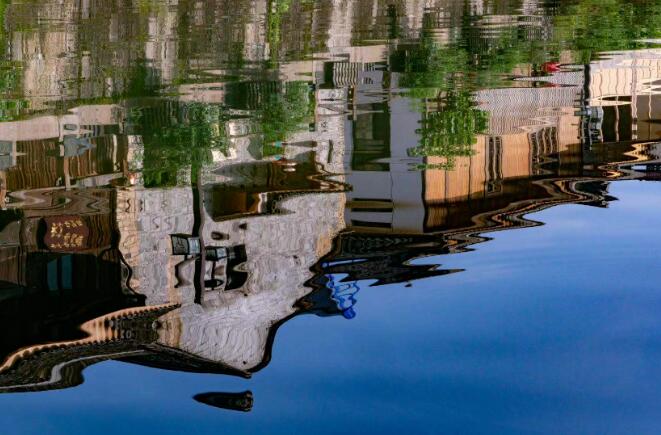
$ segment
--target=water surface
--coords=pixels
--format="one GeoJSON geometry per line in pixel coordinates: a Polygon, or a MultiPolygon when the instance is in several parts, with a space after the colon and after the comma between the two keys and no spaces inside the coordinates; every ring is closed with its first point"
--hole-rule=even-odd
{"type": "Polygon", "coordinates": [[[1,1],[0,117],[0,382],[1,422],[5,433],[114,433],[129,427],[149,433],[312,433],[655,433],[659,418],[658,237],[661,167],[661,6],[652,1],[303,1],[1,1]]]}

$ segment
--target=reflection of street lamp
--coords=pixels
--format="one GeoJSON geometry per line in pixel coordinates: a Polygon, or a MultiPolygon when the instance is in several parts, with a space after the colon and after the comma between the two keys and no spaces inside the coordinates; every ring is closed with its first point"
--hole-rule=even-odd
{"type": "Polygon", "coordinates": [[[201,254],[201,248],[200,241],[199,237],[195,237],[190,235],[180,234],[171,234],[172,252],[173,255],[182,255],[186,256],[193,255],[195,256],[201,254]]]}

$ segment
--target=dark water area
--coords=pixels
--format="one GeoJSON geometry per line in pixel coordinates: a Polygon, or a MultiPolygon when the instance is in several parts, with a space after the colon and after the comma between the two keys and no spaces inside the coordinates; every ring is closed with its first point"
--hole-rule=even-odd
{"type": "Polygon", "coordinates": [[[661,302],[660,283],[661,137],[661,5],[657,1],[339,0],[4,1],[0,1],[0,427],[2,433],[497,433],[656,434],[661,424],[661,302]]]}

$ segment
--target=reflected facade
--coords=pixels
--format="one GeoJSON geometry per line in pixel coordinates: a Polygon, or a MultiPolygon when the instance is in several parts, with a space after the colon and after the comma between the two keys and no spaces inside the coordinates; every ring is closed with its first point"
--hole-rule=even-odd
{"type": "MultiPolygon", "coordinates": [[[[379,286],[399,284],[415,295],[413,282],[466,272],[437,263],[447,255],[475,249],[494,232],[542,225],[530,214],[560,204],[609,207],[609,183],[624,179],[657,180],[661,161],[661,49],[635,39],[628,48],[605,44],[599,51],[621,50],[602,57],[566,42],[564,17],[584,4],[534,1],[238,1],[107,2],[109,1],[4,2],[3,119],[0,127],[0,310],[5,333],[0,334],[0,391],[9,393],[67,388],[83,383],[82,371],[90,365],[110,359],[154,368],[249,377],[269,364],[278,327],[298,315],[359,317],[361,292],[379,292],[379,286]],[[519,55],[536,50],[534,59],[519,55]]],[[[199,393],[197,402],[226,409],[250,411],[253,393],[199,393]]],[[[658,7],[641,2],[635,13],[661,15],[658,7]]]]}

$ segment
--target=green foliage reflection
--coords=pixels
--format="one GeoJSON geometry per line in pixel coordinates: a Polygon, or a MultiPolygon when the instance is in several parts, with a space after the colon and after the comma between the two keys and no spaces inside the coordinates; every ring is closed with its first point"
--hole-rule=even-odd
{"type": "Polygon", "coordinates": [[[442,106],[439,110],[427,113],[424,117],[420,131],[421,139],[419,145],[409,150],[409,155],[427,157],[445,157],[445,163],[434,167],[438,169],[453,169],[455,162],[455,157],[466,156],[473,154],[472,146],[476,141],[476,134],[486,130],[488,119],[486,112],[477,109],[472,101],[470,92],[462,90],[448,92],[440,100],[442,106]]]}
{"type": "Polygon", "coordinates": [[[227,154],[229,146],[228,136],[225,130],[226,123],[228,116],[225,109],[219,104],[192,103],[180,104],[176,112],[176,117],[166,125],[159,125],[152,122],[141,122],[145,117],[146,110],[139,110],[137,119],[138,131],[143,131],[144,151],[144,183],[146,187],[161,187],[178,185],[196,181],[201,168],[213,161],[213,150],[227,154]]]}
{"type": "Polygon", "coordinates": [[[314,108],[314,100],[311,96],[309,85],[305,82],[297,81],[283,84],[278,86],[279,90],[264,95],[261,106],[257,109],[256,118],[265,144],[286,140],[292,133],[299,131],[302,124],[311,118],[314,108]]]}
{"type": "Polygon", "coordinates": [[[479,89],[509,85],[510,74],[519,65],[532,65],[533,70],[543,75],[543,64],[558,62],[561,53],[566,53],[576,63],[589,63],[602,52],[645,47],[644,39],[661,38],[661,3],[654,1],[594,0],[579,0],[548,4],[544,15],[516,21],[486,33],[479,16],[465,16],[454,29],[455,35],[451,40],[441,43],[436,39],[432,14],[425,15],[424,26],[417,42],[398,45],[391,57],[391,70],[401,75],[400,84],[412,98],[424,100],[424,111],[428,111],[429,101],[440,103],[439,113],[426,113],[420,130],[421,136],[420,144],[410,150],[411,155],[446,157],[449,168],[456,156],[470,154],[476,135],[486,129],[486,114],[475,107],[470,98],[470,92],[479,89]]]}

